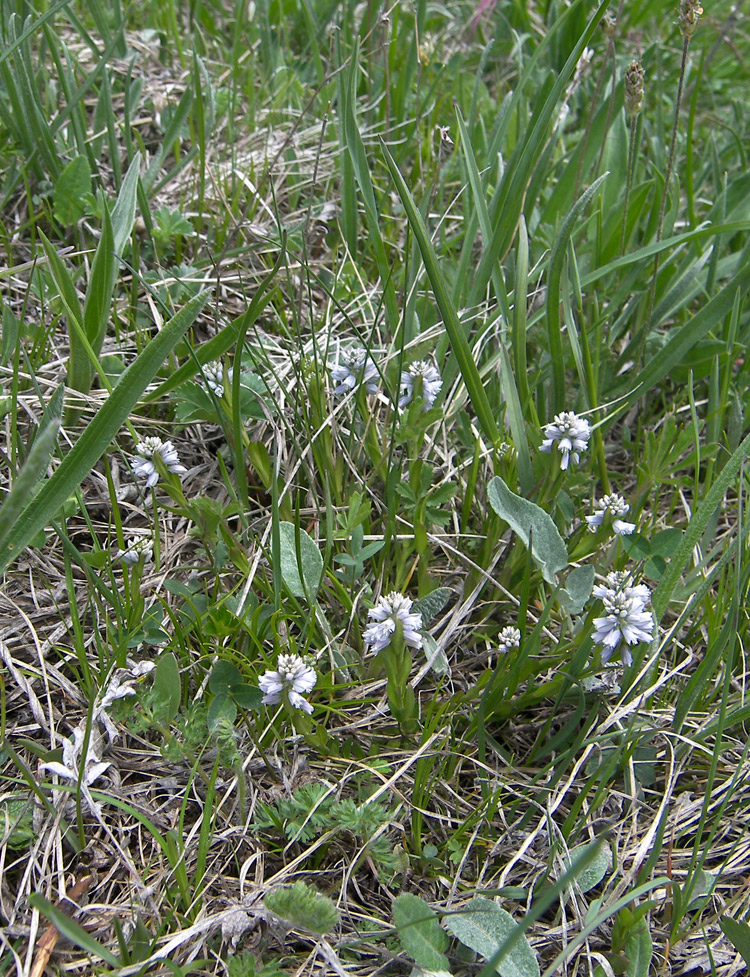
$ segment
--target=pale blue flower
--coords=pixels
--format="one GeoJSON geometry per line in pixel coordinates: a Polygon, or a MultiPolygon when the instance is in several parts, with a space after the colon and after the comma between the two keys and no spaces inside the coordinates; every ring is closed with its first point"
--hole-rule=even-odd
{"type": "Polygon", "coordinates": [[[594,513],[585,517],[591,532],[595,532],[598,527],[604,524],[606,517],[611,518],[613,531],[619,535],[629,535],[633,533],[636,527],[634,523],[624,521],[621,517],[627,514],[629,507],[622,495],[615,493],[604,496],[595,503],[595,509],[594,513]]]}
{"type": "Polygon", "coordinates": [[[306,663],[300,656],[291,654],[287,655],[281,654],[278,658],[276,671],[268,670],[259,680],[259,687],[264,694],[262,704],[272,705],[277,704],[282,700],[282,695],[285,694],[291,706],[309,714],[313,713],[313,707],[302,695],[314,689],[317,679],[315,669],[306,663]]]}
{"type": "Polygon", "coordinates": [[[410,647],[420,649],[423,643],[423,636],[419,633],[423,625],[421,613],[411,611],[414,602],[408,597],[397,592],[393,592],[379,598],[378,603],[367,614],[372,623],[363,631],[363,639],[370,651],[377,653],[389,645],[397,627],[397,622],[401,623],[405,644],[410,647]]]}
{"type": "Polygon", "coordinates": [[[421,390],[425,412],[432,407],[442,387],[442,379],[436,366],[425,359],[411,364],[407,369],[401,373],[400,386],[402,394],[399,400],[398,408],[404,408],[413,400],[416,382],[421,378],[421,390]]]}
{"type": "Polygon", "coordinates": [[[562,470],[566,470],[571,460],[575,463],[579,462],[580,452],[587,449],[591,434],[589,421],[572,412],[563,412],[555,416],[554,420],[545,427],[545,439],[540,448],[544,452],[551,452],[555,446],[561,455],[560,466],[562,470]]]}

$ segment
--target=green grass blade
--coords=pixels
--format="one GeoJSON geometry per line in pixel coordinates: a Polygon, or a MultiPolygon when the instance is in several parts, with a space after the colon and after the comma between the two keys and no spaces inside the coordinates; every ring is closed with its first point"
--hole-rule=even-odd
{"type": "Polygon", "coordinates": [[[637,378],[634,384],[632,380],[628,383],[631,391],[623,406],[629,406],[668,377],[672,369],[681,362],[687,353],[728,315],[732,313],[737,293],[744,291],[750,282],[750,265],[746,265],[735,276],[715,297],[678,330],[662,349],[657,352],[637,378]]]}
{"type": "Polygon", "coordinates": [[[552,367],[552,389],[551,416],[566,409],[565,362],[562,337],[560,312],[562,272],[567,246],[579,217],[608,174],[603,174],[581,196],[564,221],[550,254],[548,273],[547,315],[549,350],[552,367]]]}
{"type": "Polygon", "coordinates": [[[122,961],[101,944],[69,916],[38,893],[34,892],[29,895],[28,900],[29,904],[54,925],[64,937],[93,957],[119,969],[122,965],[122,961]]]}
{"type": "MultiPolygon", "coordinates": [[[[117,267],[114,251],[114,237],[112,223],[108,208],[101,194],[100,199],[103,205],[102,233],[95,252],[83,307],[83,325],[85,334],[96,357],[100,354],[107,328],[112,297],[117,274],[117,267]]],[[[89,364],[92,377],[94,364],[89,364]]]]}
{"type": "Polygon", "coordinates": [[[50,522],[104,453],[137,403],[142,393],[166,358],[198,316],[210,297],[210,293],[204,292],[196,296],[168,321],[138,357],[126,370],[106,401],[50,479],[41,489],[33,503],[27,506],[0,547],[0,573],[16,559],[34,536],[50,522]]]}
{"type": "Polygon", "coordinates": [[[362,196],[370,239],[382,284],[385,307],[389,329],[395,334],[400,318],[395,290],[383,240],[380,229],[380,219],[365,148],[357,123],[355,114],[356,94],[356,82],[358,63],[358,47],[352,56],[348,83],[345,90],[346,100],[342,110],[346,146],[351,160],[356,181],[362,196]]]}
{"type": "Polygon", "coordinates": [[[270,300],[269,289],[283,263],[285,252],[285,246],[283,242],[271,272],[261,282],[247,310],[226,326],[214,337],[200,346],[189,360],[175,371],[172,375],[144,398],[146,403],[159,399],[197,374],[200,367],[211,361],[222,357],[237,341],[239,336],[244,336],[262,312],[270,300]]]}
{"type": "Polygon", "coordinates": [[[653,605],[657,622],[661,619],[693,550],[703,534],[709,521],[724,498],[733,480],[750,450],[750,435],[748,435],[729,459],[711,487],[692,518],[678,548],[669,561],[653,597],[653,605]]]}
{"type": "Polygon", "coordinates": [[[85,393],[89,391],[93,374],[90,345],[87,340],[83,322],[83,313],[77,291],[71,275],[56,250],[41,230],[40,236],[51,276],[63,304],[68,322],[69,356],[67,379],[68,386],[74,390],[85,393]]]}
{"type": "Polygon", "coordinates": [[[407,215],[408,221],[417,241],[422,257],[445,328],[471,401],[485,435],[494,447],[499,441],[500,435],[481,378],[462,327],[450,296],[446,282],[441,274],[437,257],[430,241],[423,219],[409,190],[396,164],[385,145],[381,143],[386,162],[407,215]]]}
{"type": "Polygon", "coordinates": [[[29,502],[33,488],[44,475],[54,450],[60,426],[60,420],[52,420],[43,431],[38,432],[26,461],[15,480],[0,509],[0,548],[8,536],[11,528],[29,502]]]}
{"type": "MultiPolygon", "coordinates": [[[[553,116],[566,87],[585,48],[596,30],[600,20],[609,5],[610,0],[603,0],[594,13],[552,86],[525,139],[522,150],[508,164],[501,184],[493,200],[492,213],[498,215],[498,222],[494,228],[492,240],[487,248],[478,268],[473,293],[481,295],[490,277],[494,264],[506,254],[510,246],[523,210],[527,189],[540,155],[544,150],[553,116]]],[[[556,23],[551,34],[562,26],[578,5],[574,4],[556,23]]]]}
{"type": "MultiPolygon", "coordinates": [[[[105,201],[103,208],[102,234],[93,259],[83,310],[83,323],[84,331],[95,357],[99,357],[109,321],[113,294],[117,278],[118,266],[117,262],[127,243],[134,224],[140,163],[138,154],[129,167],[111,214],[105,201]]],[[[86,360],[90,369],[88,387],[82,392],[88,392],[93,376],[94,364],[86,360]]]]}

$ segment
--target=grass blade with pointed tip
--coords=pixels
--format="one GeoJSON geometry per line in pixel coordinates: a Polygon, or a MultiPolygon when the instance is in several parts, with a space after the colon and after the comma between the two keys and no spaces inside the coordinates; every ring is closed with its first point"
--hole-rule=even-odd
{"type": "Polygon", "coordinates": [[[499,442],[500,436],[483,384],[468,343],[439,267],[438,260],[428,235],[423,219],[409,190],[396,164],[385,145],[381,142],[384,156],[418,245],[447,334],[470,398],[483,432],[493,446],[499,442]]]}
{"type": "Polygon", "coordinates": [[[726,463],[690,521],[676,552],[672,556],[654,593],[652,601],[657,623],[663,615],[673,592],[694,548],[700,539],[711,518],[722,501],[741,465],[750,452],[750,435],[748,435],[726,463]]]}
{"type": "Polygon", "coordinates": [[[547,316],[549,347],[553,377],[551,414],[555,415],[565,409],[565,358],[563,348],[560,313],[562,268],[569,241],[576,223],[585,206],[594,195],[608,174],[604,173],[582,195],[571,210],[564,222],[550,254],[548,274],[547,316]]]}
{"type": "Polygon", "coordinates": [[[93,957],[119,969],[123,962],[89,934],[76,922],[60,909],[52,904],[40,894],[35,892],[30,894],[28,898],[29,904],[54,925],[62,935],[93,957]]]}
{"type": "Polygon", "coordinates": [[[38,431],[27,459],[15,480],[0,509],[0,547],[4,543],[12,527],[29,501],[33,488],[45,472],[54,450],[60,426],[59,418],[49,422],[43,430],[38,431]]]}
{"type": "Polygon", "coordinates": [[[193,298],[164,326],[132,364],[126,370],[106,401],[50,479],[41,489],[31,504],[25,508],[0,547],[0,573],[16,559],[36,533],[47,525],[105,452],[165,359],[195,320],[209,299],[210,292],[203,292],[193,298]]]}

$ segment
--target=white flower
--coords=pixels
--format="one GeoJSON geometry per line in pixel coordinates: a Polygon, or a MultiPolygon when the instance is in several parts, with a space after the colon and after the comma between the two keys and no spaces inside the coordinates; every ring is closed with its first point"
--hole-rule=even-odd
{"type": "Polygon", "coordinates": [[[501,629],[498,636],[499,640],[497,651],[499,653],[508,653],[511,648],[517,648],[520,646],[521,634],[520,630],[513,626],[508,626],[501,629]]]}
{"type": "Polygon", "coordinates": [[[158,437],[146,437],[136,445],[136,453],[133,470],[136,477],[146,479],[146,488],[151,488],[158,482],[159,474],[153,460],[156,455],[160,456],[164,464],[169,471],[178,474],[186,473],[187,469],[179,463],[179,456],[171,441],[164,442],[158,437]]]}
{"type": "Polygon", "coordinates": [[[423,625],[421,613],[411,611],[413,600],[395,591],[379,598],[377,605],[368,612],[368,617],[374,622],[363,631],[363,640],[375,654],[389,645],[400,621],[405,644],[419,650],[424,642],[419,632],[423,625]]]}
{"type": "Polygon", "coordinates": [[[360,385],[364,385],[367,393],[372,394],[377,393],[378,377],[378,369],[373,358],[369,356],[364,348],[355,346],[341,352],[338,363],[331,368],[332,379],[338,384],[334,389],[334,394],[338,395],[350,392],[360,385]]]}
{"type": "MultiPolygon", "coordinates": [[[[627,575],[615,572],[608,575],[606,585],[598,585],[593,588],[593,595],[602,600],[606,615],[594,619],[595,630],[592,641],[603,645],[602,660],[605,664],[623,639],[628,646],[643,642],[650,642],[653,638],[655,627],[653,614],[645,609],[651,598],[649,588],[645,585],[630,586],[627,582],[627,575]]],[[[632,655],[627,647],[621,651],[622,661],[626,666],[632,664],[632,655]]]]}
{"type": "Polygon", "coordinates": [[[412,401],[417,380],[421,380],[421,394],[423,399],[425,411],[432,407],[442,387],[442,380],[438,369],[427,360],[412,363],[407,370],[401,373],[400,385],[402,393],[398,404],[399,408],[404,408],[412,401]]]}
{"type": "Polygon", "coordinates": [[[606,585],[594,585],[593,590],[593,595],[602,599],[609,597],[615,592],[622,592],[629,598],[636,598],[644,607],[651,602],[651,592],[646,584],[641,584],[634,586],[629,585],[630,575],[623,571],[612,571],[605,577],[606,585]]]}
{"type": "Polygon", "coordinates": [[[628,535],[633,533],[636,527],[634,523],[624,521],[621,517],[627,514],[630,508],[621,494],[613,493],[604,496],[595,503],[595,509],[594,513],[585,517],[590,532],[595,532],[597,528],[603,524],[607,516],[612,517],[612,528],[617,535],[628,535]]]}
{"type": "Polygon", "coordinates": [[[562,470],[567,470],[571,458],[574,463],[579,463],[579,453],[587,449],[591,433],[590,423],[573,412],[563,412],[555,416],[553,422],[546,425],[544,432],[546,440],[542,444],[540,450],[550,453],[555,445],[562,455],[560,465],[562,470]]]}
{"type": "Polygon", "coordinates": [[[315,670],[310,666],[298,655],[279,655],[277,663],[277,671],[268,670],[259,680],[260,688],[264,695],[261,703],[270,705],[279,703],[285,691],[289,702],[295,708],[301,709],[308,714],[312,713],[314,707],[302,696],[314,688],[317,678],[315,670]]]}
{"type": "MultiPolygon", "coordinates": [[[[219,360],[204,364],[202,368],[203,379],[206,386],[215,393],[218,398],[222,397],[224,393],[224,370],[223,363],[219,360]]],[[[227,376],[228,381],[231,382],[231,368],[227,376]]]]}
{"type": "MultiPolygon", "coordinates": [[[[71,738],[62,740],[63,754],[62,763],[55,761],[42,764],[41,770],[47,770],[67,780],[78,781],[81,757],[85,735],[85,728],[81,725],[74,729],[71,738]]],[[[101,777],[111,764],[107,762],[102,762],[100,752],[100,737],[94,727],[90,732],[82,780],[83,787],[88,787],[101,777]]]]}
{"type": "Polygon", "coordinates": [[[133,536],[128,541],[125,549],[117,551],[116,557],[127,565],[131,566],[141,561],[145,563],[150,562],[153,558],[153,548],[154,546],[152,537],[148,536],[141,537],[133,536]]]}

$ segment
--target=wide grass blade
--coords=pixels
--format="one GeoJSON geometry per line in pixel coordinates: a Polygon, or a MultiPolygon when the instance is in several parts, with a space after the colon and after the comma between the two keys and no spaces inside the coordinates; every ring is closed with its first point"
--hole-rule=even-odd
{"type": "Polygon", "coordinates": [[[4,571],[12,561],[16,559],[34,536],[50,522],[104,453],[166,358],[198,316],[210,297],[210,293],[202,292],[196,296],[171,319],[164,326],[132,364],[128,367],[102,407],[94,417],[83,434],[63,460],[59,468],[39,492],[34,501],[25,508],[0,546],[0,572],[4,571]]]}
{"type": "Polygon", "coordinates": [[[11,489],[0,508],[0,548],[8,536],[13,525],[29,502],[34,486],[45,473],[53,454],[60,426],[60,420],[53,420],[36,437],[27,459],[15,480],[11,489]]]}

